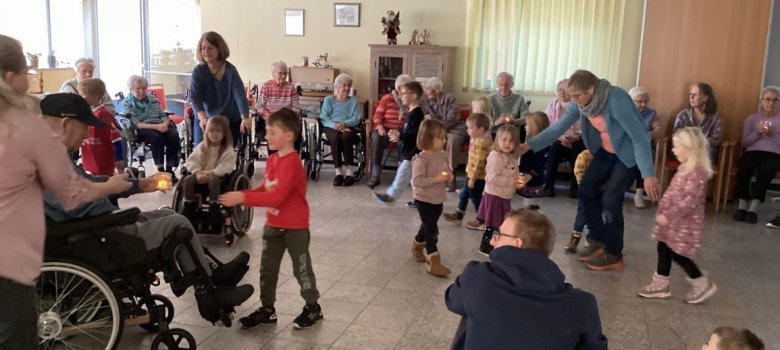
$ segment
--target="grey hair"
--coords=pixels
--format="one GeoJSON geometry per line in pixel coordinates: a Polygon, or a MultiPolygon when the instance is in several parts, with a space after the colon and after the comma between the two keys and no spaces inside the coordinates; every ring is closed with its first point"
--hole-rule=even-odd
{"type": "Polygon", "coordinates": [[[281,68],[283,67],[286,72],[287,68],[287,63],[281,60],[272,63],[272,73],[275,68],[281,68]]]}
{"type": "Polygon", "coordinates": [[[396,90],[398,90],[404,85],[414,80],[410,75],[406,74],[401,74],[396,78],[394,86],[396,90]]]}
{"type": "Polygon", "coordinates": [[[639,86],[638,86],[631,88],[628,93],[631,97],[633,99],[635,99],[643,95],[649,95],[648,91],[643,87],[639,86]]]}
{"type": "Polygon", "coordinates": [[[335,78],[334,83],[334,94],[342,85],[348,81],[351,83],[355,83],[354,82],[353,78],[349,75],[345,73],[341,73],[335,78]]]}
{"type": "Polygon", "coordinates": [[[141,82],[145,83],[148,88],[149,83],[147,79],[145,77],[137,75],[131,75],[127,82],[128,89],[132,89],[135,84],[139,82],[141,82]]]}
{"type": "Polygon", "coordinates": [[[443,92],[443,82],[440,78],[436,77],[431,77],[425,82],[425,86],[437,92],[443,92]]]}
{"type": "Polygon", "coordinates": [[[515,81],[513,75],[507,72],[501,72],[497,75],[496,80],[497,80],[501,78],[501,77],[505,77],[509,79],[512,83],[513,82],[515,81]]]}
{"type": "Polygon", "coordinates": [[[564,84],[568,83],[569,80],[567,79],[563,79],[561,80],[556,84],[556,88],[562,84],[564,84]]]}
{"type": "Polygon", "coordinates": [[[92,66],[94,70],[96,66],[94,59],[86,57],[82,57],[75,61],[74,67],[77,71],[83,64],[88,64],[92,66]]]}
{"type": "Polygon", "coordinates": [[[770,85],[763,88],[762,89],[759,98],[763,98],[764,95],[768,92],[774,92],[780,96],[780,87],[772,85],[770,85]]]}

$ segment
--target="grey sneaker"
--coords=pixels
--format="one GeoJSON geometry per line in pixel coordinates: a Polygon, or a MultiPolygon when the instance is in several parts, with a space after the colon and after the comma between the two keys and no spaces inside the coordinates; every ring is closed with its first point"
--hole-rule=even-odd
{"type": "Polygon", "coordinates": [[[394,198],[386,194],[382,193],[377,193],[375,192],[372,194],[374,198],[376,198],[379,203],[384,204],[389,206],[393,206],[395,202],[394,198]]]}

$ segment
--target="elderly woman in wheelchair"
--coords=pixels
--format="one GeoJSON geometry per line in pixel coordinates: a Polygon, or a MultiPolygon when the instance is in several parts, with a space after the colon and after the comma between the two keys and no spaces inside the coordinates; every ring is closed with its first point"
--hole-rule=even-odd
{"type": "Polygon", "coordinates": [[[323,102],[320,115],[320,121],[323,126],[323,132],[326,136],[330,145],[334,165],[336,169],[336,174],[333,186],[352,186],[356,181],[354,165],[355,165],[354,156],[355,146],[360,140],[358,135],[359,131],[354,128],[360,124],[361,118],[360,104],[356,97],[349,95],[353,82],[351,75],[341,74],[334,80],[334,95],[326,97],[323,102]]]}
{"type": "MultiPolygon", "coordinates": [[[[123,110],[121,116],[130,120],[130,129],[128,137],[139,142],[149,142],[155,165],[158,171],[166,171],[170,173],[179,165],[179,152],[181,146],[177,129],[162,110],[158,100],[152,93],[147,93],[148,81],[142,76],[132,75],[127,82],[131,93],[122,101],[123,110]]],[[[177,181],[174,175],[173,180],[177,181]]]]}

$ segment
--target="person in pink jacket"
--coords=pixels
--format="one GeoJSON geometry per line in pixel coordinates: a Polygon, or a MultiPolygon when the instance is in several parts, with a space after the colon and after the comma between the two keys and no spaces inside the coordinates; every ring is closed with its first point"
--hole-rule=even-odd
{"type": "Polygon", "coordinates": [[[692,260],[696,256],[701,245],[706,196],[705,185],[713,173],[706,138],[701,129],[696,127],[689,127],[678,130],[674,135],[672,151],[681,164],[668,189],[664,194],[660,202],[656,217],[656,224],[652,237],[657,240],[658,264],[650,284],[639,289],[638,295],[647,298],[671,298],[669,285],[672,260],[681,266],[688,276],[688,281],[692,287],[685,298],[687,303],[698,304],[709,298],[716,292],[717,288],[692,260]]]}
{"type": "MultiPolygon", "coordinates": [[[[0,35],[0,163],[4,166],[0,181],[0,272],[0,349],[37,349],[37,309],[34,284],[40,273],[43,260],[45,233],[43,190],[50,190],[66,209],[72,209],[81,203],[128,190],[131,184],[121,174],[104,183],[94,183],[78,175],[73,168],[64,145],[60,139],[39,116],[31,99],[25,96],[28,86],[26,60],[20,43],[11,37],[0,35]]],[[[83,115],[75,116],[96,123],[103,123],[87,108],[83,115]]],[[[62,122],[62,128],[76,127],[75,123],[62,122]]],[[[83,135],[88,133],[87,124],[83,124],[83,135]]]]}

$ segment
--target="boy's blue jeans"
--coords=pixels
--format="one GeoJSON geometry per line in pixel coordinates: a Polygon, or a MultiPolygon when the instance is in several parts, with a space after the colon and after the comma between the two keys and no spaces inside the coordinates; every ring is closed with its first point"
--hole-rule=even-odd
{"type": "Polygon", "coordinates": [[[400,164],[397,169],[396,175],[391,186],[387,189],[386,194],[394,199],[398,199],[405,190],[410,186],[412,174],[412,164],[410,160],[403,160],[400,164]]]}
{"type": "Polygon", "coordinates": [[[623,211],[624,194],[636,178],[636,166],[630,168],[623,164],[615,154],[610,154],[602,148],[596,152],[593,159],[585,173],[579,187],[579,198],[578,207],[583,207],[589,232],[588,236],[592,240],[605,245],[605,252],[618,257],[622,256],[624,227],[623,211]]]}
{"type": "Polygon", "coordinates": [[[479,209],[480,204],[484,190],[485,184],[485,179],[479,179],[475,181],[474,188],[469,188],[468,185],[464,186],[461,190],[459,197],[458,208],[458,212],[462,214],[466,211],[468,204],[468,200],[471,199],[475,209],[475,211],[479,209]]]}

